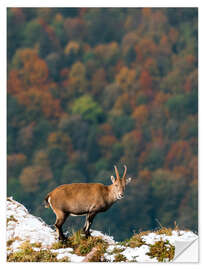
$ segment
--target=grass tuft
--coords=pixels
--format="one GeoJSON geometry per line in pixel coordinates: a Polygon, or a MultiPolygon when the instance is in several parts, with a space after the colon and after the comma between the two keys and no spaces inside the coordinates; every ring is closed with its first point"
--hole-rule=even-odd
{"type": "Polygon", "coordinates": [[[113,263],[114,262],[126,262],[127,260],[127,259],[123,254],[119,253],[115,255],[113,263]]]}
{"type": "Polygon", "coordinates": [[[166,241],[159,241],[157,242],[153,245],[149,245],[150,247],[150,251],[146,254],[150,256],[150,258],[157,258],[157,259],[159,262],[170,261],[174,258],[175,248],[174,246],[170,244],[168,240],[166,241]]]}
{"type": "Polygon", "coordinates": [[[51,251],[42,249],[38,251],[36,251],[33,249],[33,245],[27,241],[23,243],[20,248],[19,251],[11,253],[7,256],[7,261],[10,262],[67,262],[68,260],[68,258],[60,259],[62,260],[57,260],[57,254],[51,252],[51,251]]]}

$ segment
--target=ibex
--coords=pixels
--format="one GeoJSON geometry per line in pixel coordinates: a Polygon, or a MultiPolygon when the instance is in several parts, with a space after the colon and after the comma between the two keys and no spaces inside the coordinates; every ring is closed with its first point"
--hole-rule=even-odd
{"type": "Polygon", "coordinates": [[[115,168],[116,180],[113,175],[111,178],[112,184],[107,186],[100,183],[80,183],[66,184],[59,186],[47,195],[45,199],[45,207],[51,207],[56,216],[56,220],[55,225],[59,240],[66,240],[62,230],[62,226],[69,215],[74,216],[86,215],[86,220],[83,229],[86,237],[90,236],[90,227],[96,214],[100,212],[104,212],[112,206],[112,204],[124,197],[124,193],[125,187],[131,180],[131,178],[126,179],[127,168],[124,164],[124,173],[121,179],[116,166],[113,167],[115,168]]]}

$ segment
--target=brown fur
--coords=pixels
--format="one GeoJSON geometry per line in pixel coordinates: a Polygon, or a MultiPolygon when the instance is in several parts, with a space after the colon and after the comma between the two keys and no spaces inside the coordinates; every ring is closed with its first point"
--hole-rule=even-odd
{"type": "Polygon", "coordinates": [[[115,181],[114,177],[112,180],[113,184],[108,186],[106,186],[100,183],[80,183],[66,184],[59,186],[47,195],[45,199],[45,206],[46,208],[49,204],[56,215],[56,221],[55,225],[59,236],[59,239],[64,240],[64,236],[62,230],[62,226],[66,219],[70,215],[86,215],[86,221],[83,229],[86,235],[86,236],[90,235],[89,230],[93,220],[97,213],[105,211],[111,207],[114,202],[122,196],[125,188],[125,179],[120,180],[116,166],[115,168],[116,173],[117,177],[115,181]]]}
{"type": "Polygon", "coordinates": [[[70,213],[76,215],[81,215],[86,214],[90,212],[94,212],[101,211],[101,209],[106,210],[109,208],[114,201],[114,199],[109,192],[112,186],[106,186],[102,184],[98,183],[75,183],[73,184],[68,184],[62,185],[53,190],[49,195],[51,198],[51,205],[56,209],[60,209],[65,212],[70,213]],[[88,196],[92,194],[95,196],[88,196]]]}

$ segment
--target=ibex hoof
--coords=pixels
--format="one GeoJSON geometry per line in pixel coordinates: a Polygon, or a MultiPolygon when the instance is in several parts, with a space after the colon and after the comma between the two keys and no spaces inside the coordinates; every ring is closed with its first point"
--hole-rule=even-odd
{"type": "Polygon", "coordinates": [[[63,243],[64,243],[68,240],[67,239],[64,235],[63,237],[59,237],[59,241],[63,243]]]}
{"type": "Polygon", "coordinates": [[[90,232],[86,232],[85,235],[86,239],[87,238],[91,236],[90,232]]]}

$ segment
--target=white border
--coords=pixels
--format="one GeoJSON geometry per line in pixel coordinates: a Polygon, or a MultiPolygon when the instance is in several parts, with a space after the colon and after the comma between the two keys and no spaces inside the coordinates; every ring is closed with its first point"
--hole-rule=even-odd
{"type": "Polygon", "coordinates": [[[4,3],[3,5],[9,7],[48,7],[102,7],[195,7],[199,6],[199,5],[201,1],[197,0],[192,1],[190,0],[184,0],[156,1],[140,1],[142,0],[133,1],[125,0],[127,1],[111,0],[84,0],[86,1],[78,0],[71,1],[63,0],[59,0],[55,1],[51,0],[37,0],[33,1],[19,0],[2,0],[0,1],[4,3]]]}
{"type": "MultiPolygon", "coordinates": [[[[81,7],[199,7],[199,62],[200,64],[202,59],[201,49],[203,44],[202,41],[202,35],[200,32],[202,25],[202,17],[203,17],[201,5],[202,1],[175,0],[167,1],[130,1],[126,0],[121,2],[117,0],[96,0],[92,1],[88,0],[83,1],[79,0],[69,1],[59,0],[55,1],[47,0],[37,0],[33,1],[19,0],[0,0],[0,31],[1,35],[0,52],[0,63],[1,67],[0,78],[0,110],[1,108],[0,116],[1,136],[0,165],[1,163],[0,178],[0,222],[1,226],[0,233],[0,264],[4,267],[12,268],[15,267],[25,268],[29,267],[49,267],[49,269],[55,269],[57,266],[66,268],[78,267],[91,269],[107,267],[126,268],[137,269],[148,269],[149,267],[153,269],[162,269],[163,267],[166,269],[173,267],[175,269],[183,266],[185,270],[189,269],[199,269],[203,266],[200,257],[200,264],[186,264],[182,263],[180,264],[144,263],[140,264],[136,263],[118,263],[114,264],[110,263],[102,264],[98,263],[76,264],[71,264],[61,263],[57,265],[57,263],[48,263],[48,265],[44,263],[6,263],[6,244],[5,246],[6,240],[5,232],[6,228],[5,217],[6,180],[6,80],[7,76],[6,71],[6,8],[9,7],[81,7]]],[[[203,136],[202,131],[201,119],[203,107],[201,107],[202,101],[202,95],[200,90],[199,92],[199,153],[200,151],[199,160],[199,192],[202,186],[200,183],[202,177],[201,156],[201,151],[202,151],[200,138],[203,136]]],[[[199,230],[202,224],[202,217],[200,209],[199,211],[199,230]]],[[[199,89],[201,89],[201,75],[199,70],[199,89]]],[[[199,194],[199,209],[202,204],[201,196],[199,194]]],[[[199,247],[202,248],[202,240],[199,247]]],[[[201,230],[199,232],[201,235],[201,230]]]]}

